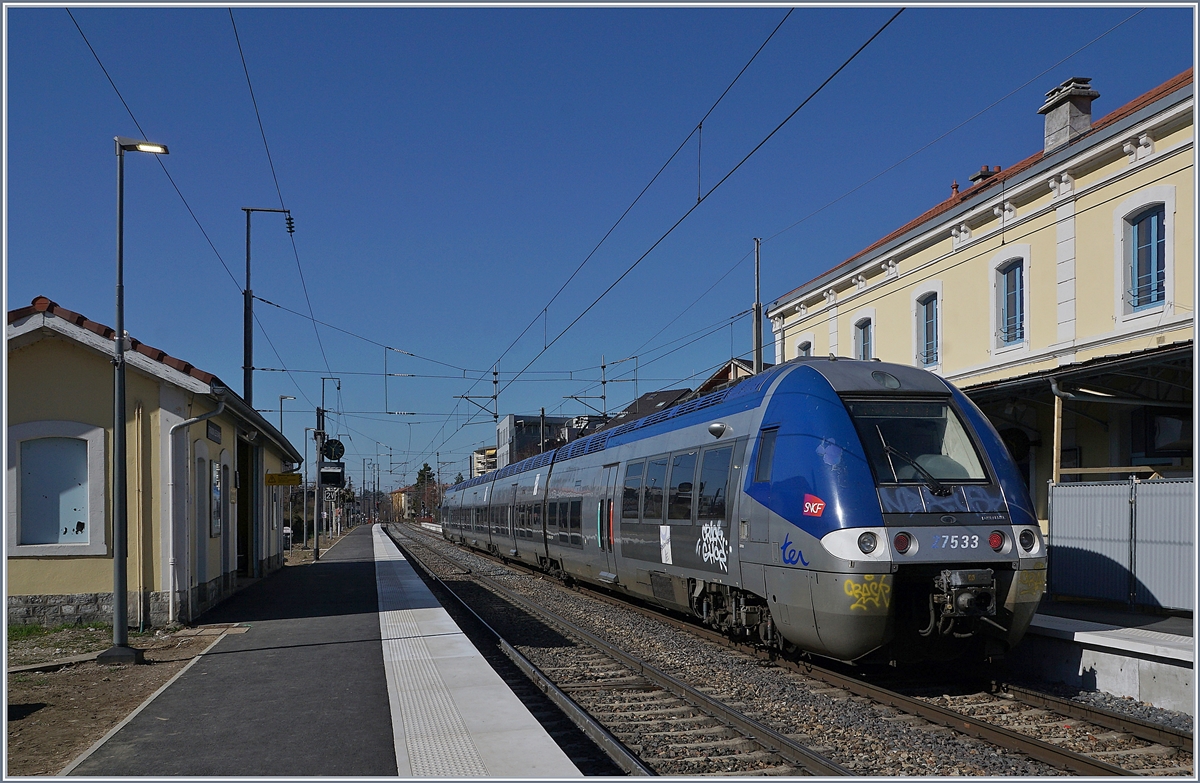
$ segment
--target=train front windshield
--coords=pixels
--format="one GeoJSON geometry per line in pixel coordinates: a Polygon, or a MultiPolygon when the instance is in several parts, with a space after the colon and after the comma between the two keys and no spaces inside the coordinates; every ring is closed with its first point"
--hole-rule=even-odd
{"type": "Polygon", "coordinates": [[[845,402],[879,484],[905,483],[971,482],[986,481],[987,477],[975,448],[960,418],[947,401],[861,400],[845,402]]]}

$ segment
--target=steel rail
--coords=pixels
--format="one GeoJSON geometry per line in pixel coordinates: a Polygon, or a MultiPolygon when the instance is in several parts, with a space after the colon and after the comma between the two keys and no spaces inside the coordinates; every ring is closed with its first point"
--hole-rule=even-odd
{"type": "MultiPolygon", "coordinates": [[[[616,598],[578,582],[574,588],[613,605],[621,606],[655,618],[723,645],[776,663],[877,702],[1004,748],[1022,753],[1030,758],[1078,775],[1093,776],[1123,776],[1137,773],[1054,745],[1020,733],[911,697],[808,663],[793,662],[763,648],[734,641],[724,635],[670,615],[659,610],[616,598]]],[[[509,592],[497,585],[498,590],[509,592]]]]}
{"type": "Polygon", "coordinates": [[[1193,733],[1188,732],[1099,708],[1046,694],[1012,684],[997,682],[994,689],[1030,706],[1048,708],[1077,719],[1129,734],[1139,739],[1193,752],[1193,733]]]}
{"type": "Polygon", "coordinates": [[[401,544],[385,525],[385,531],[397,546],[402,548],[405,556],[428,576],[434,580],[468,612],[473,616],[480,626],[499,642],[502,650],[525,675],[587,736],[608,755],[613,762],[628,774],[636,776],[657,776],[656,772],[647,766],[615,736],[544,675],[540,669],[501,636],[419,558],[401,544]]]}
{"type": "Polygon", "coordinates": [[[733,709],[640,659],[625,652],[568,620],[508,589],[486,576],[473,572],[471,576],[498,594],[517,605],[576,635],[661,688],[734,727],[766,749],[812,775],[819,776],[852,776],[856,773],[826,758],[769,727],[733,709]]]}
{"type": "Polygon", "coordinates": [[[800,663],[781,658],[772,651],[734,641],[724,635],[663,613],[658,610],[619,600],[581,585],[576,588],[604,601],[629,608],[728,647],[760,658],[773,660],[776,664],[802,673],[877,702],[1004,748],[1017,751],[1033,759],[1079,775],[1096,776],[1135,775],[1136,773],[948,709],[808,663],[800,663]]]}

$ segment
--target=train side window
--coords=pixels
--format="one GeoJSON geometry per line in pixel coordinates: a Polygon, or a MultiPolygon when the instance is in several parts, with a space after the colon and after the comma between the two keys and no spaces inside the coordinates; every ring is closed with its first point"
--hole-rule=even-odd
{"type": "Polygon", "coordinates": [[[773,429],[760,431],[757,459],[755,468],[754,481],[757,483],[770,481],[778,429],[773,429]]]}
{"type": "Polygon", "coordinates": [[[663,519],[663,489],[665,484],[668,459],[666,455],[649,461],[646,469],[643,508],[643,522],[650,523],[661,523],[663,519]]]}
{"type": "Polygon", "coordinates": [[[570,542],[572,546],[578,547],[582,547],[582,500],[575,500],[570,502],[570,542]]]}
{"type": "Polygon", "coordinates": [[[546,513],[547,529],[547,541],[555,541],[557,530],[557,504],[550,501],[547,505],[546,513]]]}
{"type": "Polygon", "coordinates": [[[568,511],[569,503],[565,501],[558,503],[558,518],[559,522],[558,537],[559,544],[568,545],[570,542],[569,522],[568,511]]]}
{"type": "Polygon", "coordinates": [[[642,482],[644,467],[644,461],[627,464],[624,485],[622,507],[622,518],[636,521],[639,517],[642,482]]]}
{"type": "Polygon", "coordinates": [[[670,524],[691,524],[697,461],[697,451],[692,451],[674,455],[672,461],[667,513],[670,524]]]}
{"type": "Polygon", "coordinates": [[[707,451],[704,455],[701,473],[698,500],[698,520],[726,520],[726,512],[728,480],[733,448],[731,446],[707,451]]]}
{"type": "Polygon", "coordinates": [[[531,509],[531,530],[529,538],[533,539],[540,539],[542,534],[541,515],[542,505],[539,503],[533,505],[531,509]]]}

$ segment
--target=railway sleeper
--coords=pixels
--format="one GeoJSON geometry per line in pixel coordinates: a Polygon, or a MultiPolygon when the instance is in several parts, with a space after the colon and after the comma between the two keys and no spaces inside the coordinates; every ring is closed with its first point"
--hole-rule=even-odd
{"type": "Polygon", "coordinates": [[[1169,758],[1174,756],[1178,753],[1178,749],[1157,744],[1153,744],[1146,747],[1115,750],[1091,752],[1087,755],[1104,758],[1112,758],[1124,756],[1151,756],[1163,758],[1169,758]]]}
{"type": "Polygon", "coordinates": [[[593,717],[603,722],[610,721],[624,721],[633,720],[640,723],[647,723],[660,722],[665,719],[673,720],[678,717],[695,717],[698,711],[690,706],[674,707],[652,710],[637,710],[625,712],[593,712],[593,717]],[[652,719],[656,716],[660,716],[657,721],[652,719]]]}
{"type": "Polygon", "coordinates": [[[672,729],[680,725],[694,725],[704,723],[712,724],[713,719],[705,714],[674,719],[667,721],[656,720],[648,721],[625,721],[611,725],[607,727],[623,741],[627,739],[635,739],[647,735],[646,732],[639,731],[633,734],[633,730],[642,725],[661,725],[672,729]]]}
{"type": "Polygon", "coordinates": [[[715,762],[726,765],[733,761],[739,764],[749,764],[760,762],[774,761],[778,759],[776,755],[764,750],[760,750],[752,752],[718,756],[695,756],[675,758],[667,757],[641,757],[644,762],[655,767],[662,765],[713,765],[715,762]]]}
{"type": "Polygon", "coordinates": [[[706,751],[710,755],[717,751],[728,750],[751,752],[761,747],[757,742],[742,736],[703,742],[683,743],[673,743],[665,746],[671,750],[706,751]]]}
{"type": "Polygon", "coordinates": [[[715,726],[692,729],[655,732],[645,732],[640,735],[647,738],[662,737],[698,737],[729,738],[742,736],[736,730],[724,725],[715,726]]]}
{"type": "Polygon", "coordinates": [[[766,776],[781,776],[792,777],[801,775],[803,771],[791,766],[784,765],[743,770],[693,773],[696,777],[705,777],[709,776],[718,777],[766,776]]]}

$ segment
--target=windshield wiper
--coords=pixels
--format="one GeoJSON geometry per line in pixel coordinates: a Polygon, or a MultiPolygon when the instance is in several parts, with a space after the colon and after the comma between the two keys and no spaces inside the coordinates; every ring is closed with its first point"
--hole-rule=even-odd
{"type": "Polygon", "coordinates": [[[945,497],[950,495],[952,490],[941,482],[911,456],[887,444],[879,425],[875,425],[885,451],[889,456],[889,461],[893,474],[897,478],[894,466],[891,462],[890,455],[898,456],[914,468],[927,479],[927,484],[932,494],[939,497],[945,497]]]}

